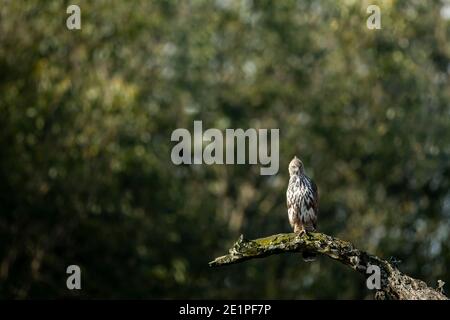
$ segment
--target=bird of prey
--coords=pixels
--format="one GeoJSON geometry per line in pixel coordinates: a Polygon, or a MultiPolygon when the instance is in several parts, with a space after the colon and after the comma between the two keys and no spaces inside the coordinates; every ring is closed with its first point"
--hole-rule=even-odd
{"type": "MultiPolygon", "coordinates": [[[[289,172],[290,178],[286,194],[288,211],[289,222],[295,233],[301,235],[306,232],[313,232],[317,229],[318,205],[319,197],[316,184],[305,174],[302,161],[295,156],[291,161],[289,165],[289,172]]],[[[310,252],[303,252],[303,257],[305,261],[311,261],[315,260],[315,254],[310,252]]]]}

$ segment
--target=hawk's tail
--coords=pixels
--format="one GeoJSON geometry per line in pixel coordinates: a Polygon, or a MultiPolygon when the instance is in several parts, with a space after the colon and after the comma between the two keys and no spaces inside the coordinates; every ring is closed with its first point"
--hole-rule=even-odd
{"type": "Polygon", "coordinates": [[[302,253],[302,257],[305,262],[311,262],[316,260],[316,254],[310,251],[303,251],[302,253]]]}

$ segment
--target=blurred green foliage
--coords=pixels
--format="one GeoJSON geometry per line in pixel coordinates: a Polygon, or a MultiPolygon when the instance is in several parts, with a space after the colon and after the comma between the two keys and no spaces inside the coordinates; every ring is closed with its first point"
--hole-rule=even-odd
{"type": "Polygon", "coordinates": [[[321,196],[319,230],[353,242],[359,247],[385,257],[394,256],[402,260],[399,269],[434,286],[438,278],[450,283],[450,221],[450,80],[450,22],[442,17],[443,2],[411,0],[361,1],[227,0],[205,1],[80,1],[82,30],[70,32],[66,27],[68,1],[4,0],[0,2],[0,298],[52,298],[56,297],[123,298],[372,298],[361,277],[352,271],[323,257],[308,265],[297,255],[276,256],[221,269],[209,269],[207,262],[226,251],[241,233],[250,238],[290,231],[285,204],[285,191],[288,179],[287,164],[294,154],[303,158],[308,174],[316,180],[321,196]],[[204,128],[280,128],[280,172],[275,177],[259,176],[259,166],[235,165],[174,166],[170,159],[172,130],[182,127],[192,130],[194,120],[203,120],[204,128]],[[82,269],[82,291],[66,290],[66,266],[77,263],[82,269]],[[382,30],[367,30],[367,5],[379,4],[382,16],[382,30]]]}

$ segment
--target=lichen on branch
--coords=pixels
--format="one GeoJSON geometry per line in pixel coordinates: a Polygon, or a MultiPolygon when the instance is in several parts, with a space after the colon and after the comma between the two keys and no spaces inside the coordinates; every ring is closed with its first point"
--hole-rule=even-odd
{"type": "Polygon", "coordinates": [[[411,300],[421,299],[444,300],[448,299],[443,293],[433,288],[427,286],[425,282],[410,277],[402,273],[391,263],[376,256],[355,248],[352,243],[321,233],[308,233],[300,236],[294,233],[288,233],[286,234],[279,234],[253,240],[248,240],[241,236],[229,250],[228,254],[217,258],[208,264],[212,267],[223,266],[243,262],[250,259],[263,258],[270,255],[285,253],[297,253],[305,251],[313,252],[327,256],[348,266],[354,270],[360,272],[364,277],[371,276],[366,271],[371,264],[380,267],[381,277],[381,289],[377,291],[376,298],[382,299],[411,300]]]}

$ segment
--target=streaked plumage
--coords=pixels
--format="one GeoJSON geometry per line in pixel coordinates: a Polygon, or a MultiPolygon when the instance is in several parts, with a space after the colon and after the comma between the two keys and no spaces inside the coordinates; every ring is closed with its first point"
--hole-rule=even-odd
{"type": "MultiPolygon", "coordinates": [[[[289,164],[289,171],[290,177],[286,195],[287,199],[288,215],[290,224],[296,233],[313,232],[317,230],[318,204],[319,199],[317,187],[313,181],[304,173],[303,163],[296,157],[294,157],[289,164]]],[[[310,253],[304,253],[305,260],[311,260],[310,253]]]]}

